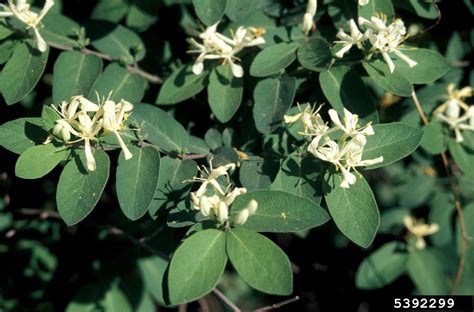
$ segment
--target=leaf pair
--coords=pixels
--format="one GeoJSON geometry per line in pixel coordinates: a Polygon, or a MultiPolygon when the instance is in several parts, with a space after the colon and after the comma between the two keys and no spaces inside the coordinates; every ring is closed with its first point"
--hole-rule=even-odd
{"type": "Polygon", "coordinates": [[[228,233],[213,229],[208,229],[197,233],[184,240],[174,254],[169,266],[168,277],[169,300],[171,304],[178,304],[193,301],[212,291],[220,280],[229,259],[238,273],[251,287],[270,294],[283,295],[289,295],[292,291],[292,275],[291,266],[288,258],[282,250],[269,239],[257,233],[243,229],[231,229],[228,233]]]}

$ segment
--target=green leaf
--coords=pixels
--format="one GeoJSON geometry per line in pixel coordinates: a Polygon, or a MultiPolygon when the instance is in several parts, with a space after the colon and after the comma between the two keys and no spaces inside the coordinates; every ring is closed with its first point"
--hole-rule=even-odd
{"type": "Polygon", "coordinates": [[[223,146],[223,140],[222,135],[218,130],[214,128],[210,128],[205,134],[204,138],[206,143],[209,147],[209,148],[213,150],[223,146]]]}
{"type": "Polygon", "coordinates": [[[2,40],[9,37],[10,36],[15,32],[7,26],[4,21],[1,21],[0,24],[0,40],[2,40]]]}
{"type": "Polygon", "coordinates": [[[124,214],[131,220],[137,220],[145,214],[153,198],[157,186],[160,164],[160,154],[152,147],[141,148],[130,146],[129,148],[133,156],[130,160],[125,160],[123,152],[121,152],[118,163],[117,171],[116,186],[117,195],[120,206],[124,214]]]}
{"type": "Polygon", "coordinates": [[[101,97],[108,97],[109,93],[112,92],[110,100],[118,102],[123,99],[134,104],[139,103],[142,99],[145,93],[146,81],[141,77],[131,73],[125,68],[116,63],[111,63],[106,67],[104,71],[95,82],[88,97],[95,100],[97,98],[96,93],[97,91],[101,97]]]}
{"type": "Polygon", "coordinates": [[[180,151],[188,146],[189,136],[183,126],[166,112],[157,107],[147,104],[139,104],[134,108],[132,117],[136,125],[140,127],[140,136],[155,145],[168,152],[175,151],[180,151]]]}
{"type": "Polygon", "coordinates": [[[376,289],[381,288],[391,283],[406,271],[406,265],[408,258],[408,254],[406,250],[406,245],[396,241],[387,243],[364,259],[357,270],[356,277],[356,284],[359,289],[376,289]]]}
{"type": "Polygon", "coordinates": [[[474,177],[474,150],[468,148],[462,144],[458,143],[453,139],[448,139],[448,148],[451,155],[456,163],[464,174],[471,177],[474,177]]]}
{"type": "Polygon", "coordinates": [[[424,0],[409,0],[407,1],[395,1],[396,6],[407,10],[413,12],[419,16],[425,18],[430,19],[434,19],[438,18],[438,13],[434,5],[435,3],[428,2],[424,0]]]}
{"type": "Polygon", "coordinates": [[[250,75],[257,77],[264,77],[272,75],[277,73],[291,64],[296,58],[296,51],[300,44],[296,42],[288,43],[283,42],[269,47],[259,52],[252,62],[250,69],[250,75]]]}
{"type": "Polygon", "coordinates": [[[157,186],[153,200],[148,208],[149,213],[152,217],[156,217],[161,208],[168,208],[175,207],[187,194],[192,184],[188,181],[196,175],[197,171],[197,164],[192,160],[185,160],[175,159],[165,155],[160,161],[160,172],[157,186]]]}
{"type": "Polygon", "coordinates": [[[87,33],[90,37],[91,41],[91,45],[99,51],[108,55],[114,59],[122,61],[128,64],[132,64],[136,61],[139,61],[143,59],[146,53],[145,46],[140,37],[133,31],[119,24],[112,23],[105,21],[88,21],[86,25],[87,33]],[[136,54],[132,51],[139,51],[136,54]]]}
{"type": "Polygon", "coordinates": [[[293,278],[290,261],[285,253],[274,243],[263,235],[244,229],[232,229],[227,234],[227,244],[226,246],[227,254],[232,264],[243,280],[248,283],[251,287],[263,292],[276,295],[291,295],[293,288],[293,278]]]}
{"type": "Polygon", "coordinates": [[[280,78],[268,78],[257,83],[253,94],[255,105],[253,111],[254,120],[258,131],[262,133],[271,133],[281,125],[284,115],[292,104],[296,93],[296,79],[288,76],[284,76],[280,78]]]}
{"type": "Polygon", "coordinates": [[[436,121],[432,121],[427,125],[423,126],[422,131],[423,129],[423,136],[420,145],[424,150],[433,155],[439,154],[446,150],[446,138],[443,132],[443,127],[441,123],[436,121]]]}
{"type": "Polygon", "coordinates": [[[157,256],[151,256],[153,257],[143,258],[138,260],[138,266],[140,270],[143,281],[148,292],[150,292],[154,299],[160,303],[161,305],[165,305],[164,295],[163,290],[163,283],[165,276],[165,272],[169,262],[162,258],[157,256]]]}
{"type": "Polygon", "coordinates": [[[378,124],[378,115],[374,100],[370,94],[368,89],[363,81],[357,73],[349,67],[344,65],[332,67],[326,71],[322,72],[319,77],[321,89],[333,108],[341,115],[343,112],[343,108],[345,108],[351,112],[359,115],[364,124],[370,121],[378,124]]]}
{"type": "Polygon", "coordinates": [[[227,0],[227,4],[225,10],[225,14],[233,21],[238,21],[247,16],[252,10],[254,6],[253,4],[254,4],[253,0],[227,0]]]}
{"type": "Polygon", "coordinates": [[[224,232],[212,229],[197,232],[197,233],[184,240],[175,252],[169,266],[168,282],[169,294],[169,300],[172,305],[193,301],[200,298],[210,292],[217,284],[224,271],[227,262],[226,247],[226,236],[224,232]]]}
{"type": "Polygon", "coordinates": [[[43,177],[51,171],[63,160],[67,157],[69,151],[63,146],[56,147],[52,144],[44,144],[35,146],[29,148],[21,154],[16,163],[15,168],[15,176],[25,179],[35,179],[43,177]]]}
{"type": "Polygon", "coordinates": [[[77,39],[77,35],[81,27],[78,23],[71,19],[63,15],[50,12],[44,17],[41,21],[44,27],[40,29],[40,33],[46,41],[52,43],[66,47],[74,48],[78,47],[77,39]]]}
{"type": "Polygon", "coordinates": [[[375,125],[373,127],[375,134],[367,137],[367,143],[364,148],[363,159],[373,159],[382,156],[384,157],[383,162],[368,166],[367,169],[373,169],[385,166],[401,159],[411,154],[419,145],[423,136],[423,132],[416,128],[407,124],[396,122],[390,123],[375,125]]]}
{"type": "Polygon", "coordinates": [[[56,200],[59,214],[66,224],[69,226],[76,224],[83,220],[92,210],[95,206],[100,198],[105,187],[109,176],[110,161],[108,156],[104,151],[98,150],[94,150],[94,156],[96,163],[96,170],[89,172],[85,167],[86,162],[85,153],[81,150],[76,150],[79,154],[65,166],[60,176],[57,189],[56,200]]]}
{"type": "Polygon", "coordinates": [[[82,286],[71,301],[66,308],[66,312],[73,312],[96,311],[100,307],[103,311],[118,312],[131,312],[132,308],[125,295],[120,288],[116,285],[101,282],[99,283],[93,283],[82,286]]]}
{"type": "Polygon", "coordinates": [[[0,45],[0,64],[3,64],[7,62],[11,57],[15,49],[18,42],[17,41],[9,40],[7,41],[2,41],[0,45]]]}
{"type": "Polygon", "coordinates": [[[218,120],[223,123],[229,121],[237,111],[242,101],[243,93],[243,79],[234,77],[230,66],[225,64],[214,69],[210,76],[208,88],[208,100],[212,111],[218,120]]]}
{"type": "Polygon", "coordinates": [[[136,31],[141,32],[145,31],[151,27],[158,19],[158,9],[161,4],[160,2],[151,0],[133,0],[127,14],[126,19],[126,25],[136,31]]]}
{"type": "Polygon", "coordinates": [[[321,202],[322,194],[320,183],[322,168],[318,162],[312,158],[297,156],[288,158],[282,163],[281,167],[270,188],[273,190],[280,190],[289,192],[300,197],[305,197],[318,204],[321,202]]]}
{"type": "Polygon", "coordinates": [[[58,104],[62,101],[68,101],[72,96],[81,95],[88,96],[92,87],[92,86],[102,71],[103,64],[101,59],[96,56],[83,54],[75,51],[71,51],[67,52],[62,52],[59,56],[54,66],[53,75],[53,102],[58,104]]]}
{"type": "Polygon", "coordinates": [[[226,0],[193,0],[192,2],[197,16],[205,25],[210,26],[220,21],[223,15],[226,8],[226,0]]]}
{"type": "Polygon", "coordinates": [[[250,200],[255,199],[258,204],[258,208],[255,214],[250,217],[242,227],[255,231],[262,232],[295,232],[304,230],[319,226],[328,221],[329,217],[326,211],[313,201],[303,197],[299,197],[283,191],[269,190],[257,190],[238,196],[232,206],[231,215],[235,215],[241,210],[245,208],[250,200]]]}
{"type": "Polygon", "coordinates": [[[241,164],[239,172],[239,179],[241,183],[247,190],[264,189],[268,189],[272,182],[272,179],[275,175],[278,168],[278,162],[273,161],[269,159],[262,158],[257,160],[251,160],[243,162],[241,164]]]}
{"type": "Polygon", "coordinates": [[[94,19],[104,20],[112,22],[119,22],[126,14],[129,7],[127,0],[100,0],[95,7],[91,15],[91,18],[94,19]]]}
{"type": "Polygon", "coordinates": [[[173,72],[164,83],[160,90],[156,103],[162,105],[172,105],[183,101],[201,92],[207,84],[207,77],[209,76],[209,72],[205,71],[199,75],[194,74],[191,69],[192,65],[184,65],[173,72]]]}
{"type": "Polygon", "coordinates": [[[46,105],[44,105],[42,109],[41,115],[42,125],[43,129],[49,132],[53,129],[55,125],[57,120],[61,119],[61,118],[57,111],[50,106],[46,105]]]}
{"type": "Polygon", "coordinates": [[[298,60],[303,67],[310,70],[318,72],[325,70],[330,63],[332,58],[331,49],[330,44],[324,39],[320,37],[313,37],[305,42],[302,46],[298,48],[297,54],[298,60]]]}
{"type": "Polygon", "coordinates": [[[341,174],[333,174],[324,186],[326,203],[332,218],[339,229],[344,235],[359,246],[366,248],[371,244],[377,232],[380,222],[380,218],[378,208],[374,196],[370,187],[363,177],[357,177],[357,182],[349,188],[343,188],[339,186],[343,179],[341,174]]]}
{"type": "Polygon", "coordinates": [[[409,80],[408,80],[401,74],[396,70],[391,74],[388,67],[383,61],[378,60],[368,63],[363,61],[363,66],[369,75],[374,81],[378,86],[387,91],[395,94],[401,96],[410,96],[413,91],[413,87],[409,80]]]}
{"type": "Polygon", "coordinates": [[[431,83],[440,78],[450,70],[451,66],[446,61],[444,57],[435,51],[427,49],[415,48],[417,49],[409,49],[401,50],[402,53],[418,63],[417,65],[412,68],[409,67],[407,63],[402,60],[392,53],[390,55],[394,62],[396,71],[405,77],[409,81],[414,84],[424,84],[431,83]]]}
{"type": "Polygon", "coordinates": [[[3,68],[0,78],[0,89],[5,101],[9,105],[14,104],[20,101],[30,93],[36,85],[41,77],[46,66],[48,58],[49,50],[43,53],[40,52],[29,43],[21,43],[17,44],[12,56],[3,68]]]}
{"type": "Polygon", "coordinates": [[[0,126],[0,145],[12,152],[17,154],[21,154],[29,148],[41,143],[45,141],[48,135],[48,133],[42,129],[43,124],[41,118],[22,118],[10,121],[0,126]]]}
{"type": "Polygon", "coordinates": [[[416,249],[410,251],[409,257],[407,263],[408,273],[417,288],[420,295],[446,295],[449,291],[448,283],[443,271],[443,267],[438,258],[430,249],[426,249],[420,250],[416,249]]]}
{"type": "Polygon", "coordinates": [[[372,16],[376,16],[378,14],[384,14],[389,22],[392,21],[395,15],[394,9],[391,0],[370,0],[368,4],[364,6],[358,5],[358,16],[363,17],[369,20],[372,16]]]}

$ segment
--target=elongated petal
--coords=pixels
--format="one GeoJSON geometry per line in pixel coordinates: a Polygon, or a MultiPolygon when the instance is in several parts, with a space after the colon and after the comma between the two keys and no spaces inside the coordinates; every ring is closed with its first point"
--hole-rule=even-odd
{"type": "Polygon", "coordinates": [[[396,49],[398,50],[394,50],[394,53],[399,57],[406,63],[407,63],[410,68],[412,68],[417,65],[417,62],[411,59],[400,51],[400,50],[396,49]]]}
{"type": "Polygon", "coordinates": [[[92,152],[90,144],[90,140],[86,139],[85,142],[85,152],[87,163],[87,167],[89,171],[95,171],[96,169],[96,164],[95,159],[92,152]]]}
{"type": "Polygon", "coordinates": [[[131,159],[133,156],[132,154],[124,142],[122,138],[118,132],[119,131],[113,131],[116,136],[117,139],[122,150],[124,154],[124,158],[127,160],[131,159]]]}
{"type": "Polygon", "coordinates": [[[392,73],[393,73],[395,69],[395,65],[388,54],[389,53],[382,53],[383,58],[384,60],[387,64],[389,68],[391,74],[392,73]]]}
{"type": "Polygon", "coordinates": [[[38,23],[40,22],[55,3],[54,4],[54,0],[46,0],[43,8],[40,12],[37,19],[38,23]]]}
{"type": "Polygon", "coordinates": [[[231,60],[229,58],[229,63],[231,67],[233,75],[237,78],[239,78],[243,77],[244,72],[242,67],[240,65],[236,64],[231,60]]]}
{"type": "Polygon", "coordinates": [[[330,109],[328,112],[329,115],[333,123],[338,127],[342,129],[344,128],[344,127],[339,118],[337,111],[333,109],[330,109]]]}
{"type": "Polygon", "coordinates": [[[338,58],[343,58],[344,54],[346,53],[352,48],[353,44],[346,44],[334,55],[338,58]]]}
{"type": "Polygon", "coordinates": [[[36,27],[33,27],[34,32],[36,40],[37,47],[40,52],[46,52],[48,46],[46,42],[41,35],[36,27]]]}

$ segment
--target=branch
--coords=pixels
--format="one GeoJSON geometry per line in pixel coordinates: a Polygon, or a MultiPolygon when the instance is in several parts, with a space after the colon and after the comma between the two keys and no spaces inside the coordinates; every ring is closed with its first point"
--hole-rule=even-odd
{"type": "Polygon", "coordinates": [[[266,306],[260,308],[255,310],[255,312],[269,311],[275,309],[277,309],[283,306],[297,301],[301,299],[300,298],[299,296],[295,296],[295,297],[289,299],[281,302],[279,303],[273,304],[266,306]]]}
{"type": "MultiPolygon", "coordinates": [[[[149,73],[143,70],[136,64],[132,65],[127,65],[126,67],[130,73],[138,75],[152,83],[161,84],[163,83],[163,79],[160,77],[149,73]]],[[[104,60],[109,61],[119,61],[109,55],[92,50],[83,47],[80,51],[81,53],[90,55],[94,55],[104,60]]],[[[61,45],[52,41],[48,41],[47,44],[52,47],[60,50],[69,51],[73,51],[74,49],[70,47],[61,45]]]]}
{"type": "MultiPolygon", "coordinates": [[[[467,233],[463,211],[459,194],[455,186],[454,178],[450,169],[448,156],[444,151],[441,154],[442,161],[449,181],[450,190],[454,199],[455,206],[458,216],[461,230],[462,238],[461,243],[460,258],[455,278],[451,289],[451,293],[455,289],[461,280],[464,268],[466,248],[469,237],[467,233]]],[[[419,115],[425,125],[429,124],[429,119],[423,111],[420,102],[414,90],[412,93],[412,98],[414,102],[419,115]]]]}
{"type": "Polygon", "coordinates": [[[237,312],[243,311],[236,305],[227,297],[216,287],[211,291],[218,297],[232,309],[232,311],[237,312]]]}

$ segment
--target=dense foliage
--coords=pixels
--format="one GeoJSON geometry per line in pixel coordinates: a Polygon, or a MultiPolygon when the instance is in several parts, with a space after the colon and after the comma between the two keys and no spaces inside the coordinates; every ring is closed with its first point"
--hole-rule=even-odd
{"type": "Polygon", "coordinates": [[[0,258],[4,268],[0,274],[0,311],[153,311],[174,308],[206,311],[274,309],[285,305],[299,311],[331,311],[338,309],[375,311],[395,294],[474,294],[474,108],[472,104],[474,72],[469,61],[474,45],[473,25],[453,26],[451,19],[471,21],[474,7],[469,0],[448,3],[428,0],[157,0],[45,1],[12,0],[0,5],[0,91],[2,95],[0,137],[0,258]]]}

